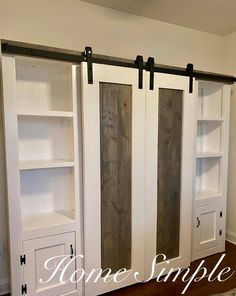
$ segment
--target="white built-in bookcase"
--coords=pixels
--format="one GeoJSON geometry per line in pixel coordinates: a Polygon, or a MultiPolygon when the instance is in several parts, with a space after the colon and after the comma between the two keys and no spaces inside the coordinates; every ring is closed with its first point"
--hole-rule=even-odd
{"type": "MultiPolygon", "coordinates": [[[[40,267],[48,256],[54,256],[58,254],[73,255],[81,250],[81,219],[80,210],[81,206],[80,191],[80,169],[79,149],[80,145],[78,129],[80,122],[77,115],[77,101],[79,97],[77,93],[77,86],[80,78],[78,65],[44,59],[9,56],[3,56],[2,62],[3,74],[3,86],[6,150],[8,182],[8,193],[10,222],[11,256],[12,260],[23,261],[22,265],[15,264],[16,268],[11,271],[13,296],[20,295],[20,290],[26,286],[29,295],[50,295],[64,292],[70,295],[75,295],[80,289],[79,285],[71,284],[62,285],[56,281],[40,290],[38,278],[46,276],[44,269],[40,267]]],[[[78,262],[73,264],[72,273],[78,262]]]]}
{"type": "Polygon", "coordinates": [[[23,227],[24,232],[36,226],[35,217],[38,217],[38,226],[48,226],[59,223],[66,223],[74,221],[75,217],[74,211],[75,207],[75,180],[74,175],[75,157],[74,152],[77,148],[74,147],[74,119],[72,89],[72,75],[71,66],[66,64],[44,61],[37,61],[29,59],[18,59],[16,63],[16,87],[17,95],[16,102],[18,126],[18,139],[21,199],[21,208],[23,227]]]}
{"type": "MultiPolygon", "coordinates": [[[[127,188],[132,184],[132,189],[126,194],[130,200],[130,224],[121,226],[128,229],[128,240],[131,247],[123,246],[131,259],[127,264],[134,271],[140,271],[141,278],[145,279],[145,273],[150,276],[150,263],[157,254],[158,200],[157,185],[158,177],[158,150],[159,116],[158,110],[160,102],[170,98],[182,101],[183,123],[181,171],[181,190],[179,206],[179,238],[175,239],[179,244],[179,252],[173,255],[168,268],[189,266],[192,240],[192,261],[225,250],[225,238],[229,117],[230,95],[230,86],[212,82],[196,81],[193,94],[189,94],[189,78],[160,73],[155,76],[155,91],[149,90],[146,81],[142,90],[138,89],[137,80],[138,70],[97,64],[93,65],[93,84],[88,84],[87,64],[78,65],[51,60],[10,55],[2,55],[2,71],[6,157],[11,261],[11,286],[12,296],[26,294],[34,296],[75,295],[96,295],[134,283],[134,278],[128,278],[117,286],[113,281],[105,285],[100,278],[99,283],[72,283],[60,284],[58,278],[47,284],[40,283],[39,278],[47,280],[50,275],[43,265],[48,258],[60,255],[69,255],[66,264],[77,255],[85,255],[85,263],[77,258],[66,271],[70,277],[78,268],[85,267],[86,272],[102,267],[102,233],[101,190],[101,113],[100,104],[103,91],[110,89],[108,93],[114,101],[108,109],[102,111],[114,114],[105,118],[104,128],[118,124],[116,111],[112,113],[109,109],[118,106],[127,112],[125,125],[130,119],[130,139],[126,136],[127,145],[132,162],[127,188]],[[123,103],[116,105],[117,93],[123,103]],[[125,100],[132,103],[127,107],[125,100]],[[83,159],[81,151],[83,145],[83,159]]],[[[110,209],[106,212],[109,222],[119,214],[128,216],[125,210],[116,209],[109,193],[109,203],[116,214],[111,220],[110,209]]],[[[108,237],[113,241],[117,232],[115,226],[120,219],[113,225],[108,237]]],[[[107,182],[114,177],[118,179],[117,173],[110,173],[107,182]]],[[[116,260],[111,249],[105,255],[116,260]]],[[[149,82],[149,72],[144,75],[149,82]]],[[[114,162],[112,156],[109,166],[114,162]]],[[[165,262],[157,267],[166,266],[165,262]]],[[[170,108],[170,114],[176,110],[170,108]]],[[[163,130],[167,127],[163,122],[163,130]]]]}
{"type": "Polygon", "coordinates": [[[218,251],[223,251],[225,244],[225,227],[226,211],[227,189],[228,144],[229,122],[230,92],[230,86],[212,82],[197,81],[195,85],[196,115],[196,140],[195,147],[196,151],[195,170],[194,208],[193,227],[193,259],[197,259],[214,253],[218,251]]]}

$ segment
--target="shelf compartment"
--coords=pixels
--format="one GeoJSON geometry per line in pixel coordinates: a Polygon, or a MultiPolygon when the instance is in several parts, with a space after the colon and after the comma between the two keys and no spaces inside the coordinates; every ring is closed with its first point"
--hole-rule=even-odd
{"type": "Polygon", "coordinates": [[[39,160],[41,161],[25,161],[20,163],[20,170],[32,170],[37,169],[54,168],[72,167],[76,164],[72,161],[52,160],[45,161],[39,160]]]}
{"type": "Polygon", "coordinates": [[[39,111],[72,111],[73,107],[72,104],[72,83],[71,64],[62,62],[31,58],[27,57],[16,57],[16,80],[17,102],[17,109],[20,110],[39,111]]]}
{"type": "Polygon", "coordinates": [[[61,225],[74,223],[74,211],[56,211],[58,212],[53,211],[55,212],[50,212],[36,213],[38,214],[24,216],[22,219],[22,229],[23,231],[27,231],[42,228],[47,228],[53,226],[61,226],[61,225]]]}
{"type": "Polygon", "coordinates": [[[222,159],[220,158],[201,158],[196,160],[196,199],[205,199],[217,197],[221,195],[221,163],[222,159]]]}
{"type": "Polygon", "coordinates": [[[69,211],[74,210],[75,197],[74,186],[75,182],[74,177],[74,168],[52,168],[54,169],[32,170],[24,170],[20,171],[20,181],[21,197],[22,213],[22,217],[48,212],[69,211]]]}
{"type": "Polygon", "coordinates": [[[23,162],[33,161],[37,160],[42,161],[46,161],[61,160],[62,162],[74,159],[73,124],[73,120],[69,118],[40,118],[22,117],[18,117],[18,127],[19,149],[19,157],[20,163],[23,162]]]}
{"type": "Polygon", "coordinates": [[[200,155],[207,156],[208,153],[210,157],[212,155],[214,155],[212,156],[217,155],[221,156],[222,152],[221,146],[222,132],[222,126],[221,122],[209,121],[201,121],[197,123],[197,154],[200,155]]]}
{"type": "Polygon", "coordinates": [[[198,118],[202,118],[202,119],[206,118],[209,120],[210,118],[214,119],[218,119],[220,120],[222,119],[223,111],[223,85],[218,83],[204,82],[199,82],[198,93],[198,118]]]}
{"type": "Polygon", "coordinates": [[[68,118],[72,118],[73,116],[73,112],[54,111],[53,111],[19,111],[18,113],[18,117],[51,117],[68,118]]]}

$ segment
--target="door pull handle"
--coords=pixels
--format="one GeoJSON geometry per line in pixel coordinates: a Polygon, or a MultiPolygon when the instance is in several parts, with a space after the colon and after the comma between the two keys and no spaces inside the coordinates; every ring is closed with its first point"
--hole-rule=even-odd
{"type": "Polygon", "coordinates": [[[73,247],[74,246],[70,245],[71,254],[70,258],[73,259],[74,255],[74,252],[73,247]]]}
{"type": "Polygon", "coordinates": [[[197,228],[199,228],[201,224],[201,222],[198,216],[197,219],[197,228]]]}

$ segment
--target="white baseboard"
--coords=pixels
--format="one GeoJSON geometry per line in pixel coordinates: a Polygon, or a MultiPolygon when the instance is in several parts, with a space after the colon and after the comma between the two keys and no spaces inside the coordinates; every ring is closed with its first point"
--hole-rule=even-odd
{"type": "Polygon", "coordinates": [[[1,279],[0,282],[0,295],[4,295],[9,294],[9,280],[7,279],[1,279]]]}
{"type": "Polygon", "coordinates": [[[236,245],[236,233],[231,231],[227,231],[226,234],[226,239],[227,241],[236,245]]]}

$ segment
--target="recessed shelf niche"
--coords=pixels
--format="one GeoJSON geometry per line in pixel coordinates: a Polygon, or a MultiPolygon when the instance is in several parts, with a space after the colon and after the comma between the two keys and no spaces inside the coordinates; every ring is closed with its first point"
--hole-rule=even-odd
{"type": "Polygon", "coordinates": [[[41,118],[23,117],[19,117],[18,120],[19,153],[20,166],[24,167],[26,162],[34,161],[48,161],[52,162],[65,161],[73,161],[74,148],[73,137],[73,120],[69,118],[59,118],[55,117],[51,118],[41,118]]]}
{"type": "Polygon", "coordinates": [[[221,157],[213,157],[211,158],[201,158],[196,160],[196,200],[208,198],[212,198],[219,197],[221,194],[221,157]]]}
{"type": "Polygon", "coordinates": [[[17,109],[19,112],[42,111],[72,111],[73,108],[72,103],[72,84],[71,65],[68,63],[40,59],[16,57],[16,80],[17,102],[17,109]]]}
{"type": "Polygon", "coordinates": [[[198,93],[198,119],[219,120],[223,119],[222,118],[223,112],[223,93],[222,84],[213,83],[207,82],[199,82],[198,93]]]}
{"type": "Polygon", "coordinates": [[[201,121],[197,123],[197,154],[210,154],[208,155],[215,154],[220,154],[222,151],[221,146],[221,142],[222,126],[221,122],[215,121],[201,121]]]}
{"type": "Polygon", "coordinates": [[[22,211],[22,215],[23,221],[26,217],[31,216],[38,215],[42,213],[53,213],[63,211],[70,212],[70,218],[72,218],[71,213],[74,209],[75,200],[74,183],[74,168],[49,168],[51,169],[26,170],[20,172],[21,198],[22,211]]]}

